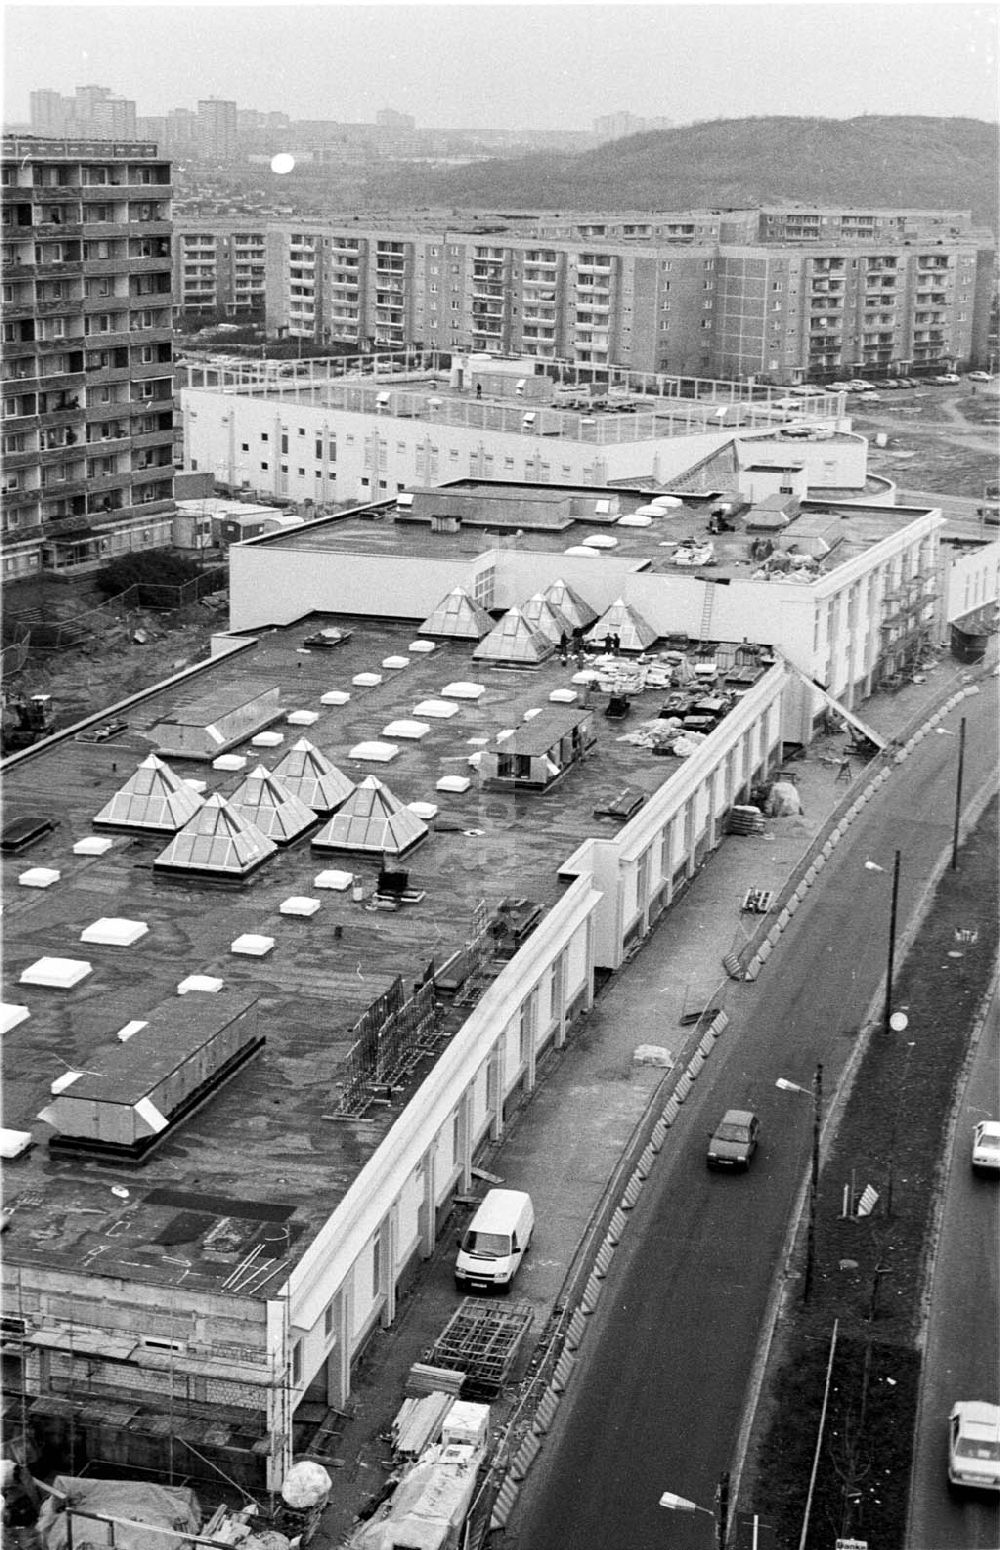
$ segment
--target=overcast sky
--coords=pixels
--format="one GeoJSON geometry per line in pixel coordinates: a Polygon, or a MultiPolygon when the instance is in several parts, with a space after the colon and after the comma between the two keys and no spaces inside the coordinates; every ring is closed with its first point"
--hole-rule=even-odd
{"type": "Polygon", "coordinates": [[[923,114],[997,120],[997,4],[803,0],[794,3],[584,4],[250,4],[179,6],[144,0],[112,5],[50,4],[4,4],[4,122],[27,123],[30,90],[47,87],[69,96],[78,84],[99,84],[136,101],[139,115],[157,115],[211,96],[235,99],[240,107],[285,111],[293,117],[369,122],[386,105],[412,115],[420,126],[589,129],[594,117],[621,110],[680,121],[759,115],[923,114]]]}

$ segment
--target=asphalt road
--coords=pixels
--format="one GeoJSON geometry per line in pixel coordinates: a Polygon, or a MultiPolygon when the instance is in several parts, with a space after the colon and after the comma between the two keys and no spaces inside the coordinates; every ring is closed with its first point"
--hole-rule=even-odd
{"type": "Polygon", "coordinates": [[[943,1205],[941,1233],[932,1291],[914,1468],[908,1541],[909,1550],[995,1550],[1000,1543],[1000,1498],[982,1493],[953,1494],[946,1484],[947,1416],[955,1399],[986,1399],[1000,1404],[1000,1179],[974,1176],[969,1163],[972,1127],[978,1119],[1000,1117],[1000,1016],[994,999],[958,1110],[953,1154],[943,1205]]]}
{"type": "MultiPolygon", "coordinates": [[[[808,1086],[818,1059],[825,1063],[830,1092],[885,969],[893,851],[902,851],[897,940],[900,944],[935,863],[951,836],[957,743],[953,736],[928,736],[848,832],[755,985],[738,986],[728,1005],[732,1022],[684,1106],[634,1212],[582,1351],[585,1365],[575,1377],[520,1499],[511,1539],[529,1550],[693,1550],[713,1544],[711,1516],[668,1513],[657,1504],[665,1489],[711,1508],[720,1473],[731,1467],[768,1298],[796,1195],[808,1163],[812,1113],[808,1099],[774,1089],[779,1074],[808,1086]],[[762,1120],[762,1146],[748,1177],[710,1175],[703,1163],[708,1132],[726,1106],[756,1107],[762,1120]],[[884,871],[865,868],[868,858],[884,871]]],[[[968,721],[964,789],[967,799],[995,775],[996,697],[991,683],[980,699],[963,706],[968,721]]],[[[954,712],[943,725],[955,732],[960,715],[954,712]]]]}

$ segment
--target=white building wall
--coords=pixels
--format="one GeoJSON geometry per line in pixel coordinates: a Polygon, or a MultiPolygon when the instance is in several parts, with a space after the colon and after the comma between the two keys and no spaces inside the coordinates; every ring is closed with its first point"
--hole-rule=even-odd
{"type": "Polygon", "coordinates": [[[955,556],[950,553],[945,554],[942,574],[945,593],[944,619],[947,625],[973,610],[989,604],[996,605],[1000,596],[1000,541],[995,540],[971,552],[955,556]]]}
{"type": "Polygon", "coordinates": [[[494,432],[433,420],[370,414],[208,389],[185,387],[180,394],[186,468],[209,472],[221,483],[279,499],[326,501],[374,500],[413,485],[428,485],[462,477],[489,477],[541,483],[605,484],[616,479],[644,476],[659,482],[674,478],[733,439],[733,430],[601,444],[510,432],[494,432]],[[328,457],[331,443],[335,446],[335,458],[328,457]],[[282,437],[287,438],[287,452],[282,452],[282,437]],[[324,451],[317,459],[317,440],[324,451]]]}
{"type": "MultiPolygon", "coordinates": [[[[370,1158],[271,1306],[279,1307],[287,1296],[289,1327],[286,1334],[277,1313],[268,1323],[274,1370],[290,1372],[291,1353],[298,1342],[302,1380],[291,1388],[294,1404],[329,1356],[331,1338],[326,1326],[326,1311],[336,1300],[344,1306],[344,1332],[353,1350],[391,1303],[394,1284],[414,1250],[413,1220],[423,1198],[426,1168],[433,1166],[435,1207],[445,1203],[466,1165],[456,1146],[462,1113],[471,1109],[471,1133],[481,1133],[487,1122],[487,1061],[502,1048],[503,1096],[508,1096],[522,1076],[521,1007],[549,977],[555,957],[566,952],[566,1002],[590,998],[591,965],[587,947],[589,917],[599,901],[588,880],[581,879],[567,891],[492,985],[438,1061],[375,1154],[370,1158]]],[[[547,1032],[536,1018],[536,1046],[547,1032]]]]}

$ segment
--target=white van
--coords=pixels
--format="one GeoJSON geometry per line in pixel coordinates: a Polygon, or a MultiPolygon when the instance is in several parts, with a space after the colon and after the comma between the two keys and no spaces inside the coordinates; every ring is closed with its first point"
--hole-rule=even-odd
{"type": "Polygon", "coordinates": [[[461,1241],[455,1267],[456,1285],[484,1290],[497,1286],[508,1286],[513,1279],[529,1246],[534,1224],[533,1206],[529,1194],[514,1190],[490,1189],[478,1207],[461,1241]]]}

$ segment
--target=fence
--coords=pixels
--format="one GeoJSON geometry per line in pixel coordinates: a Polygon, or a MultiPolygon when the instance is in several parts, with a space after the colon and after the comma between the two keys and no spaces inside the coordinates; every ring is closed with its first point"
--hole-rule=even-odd
{"type": "Polygon", "coordinates": [[[29,656],[52,655],[114,636],[116,627],[133,625],[135,615],[141,611],[173,612],[189,607],[219,588],[219,572],[205,572],[182,583],[135,583],[104,603],[70,612],[65,603],[43,604],[21,611],[8,611],[5,633],[14,638],[3,645],[3,675],[5,679],[24,669],[29,656]]]}

